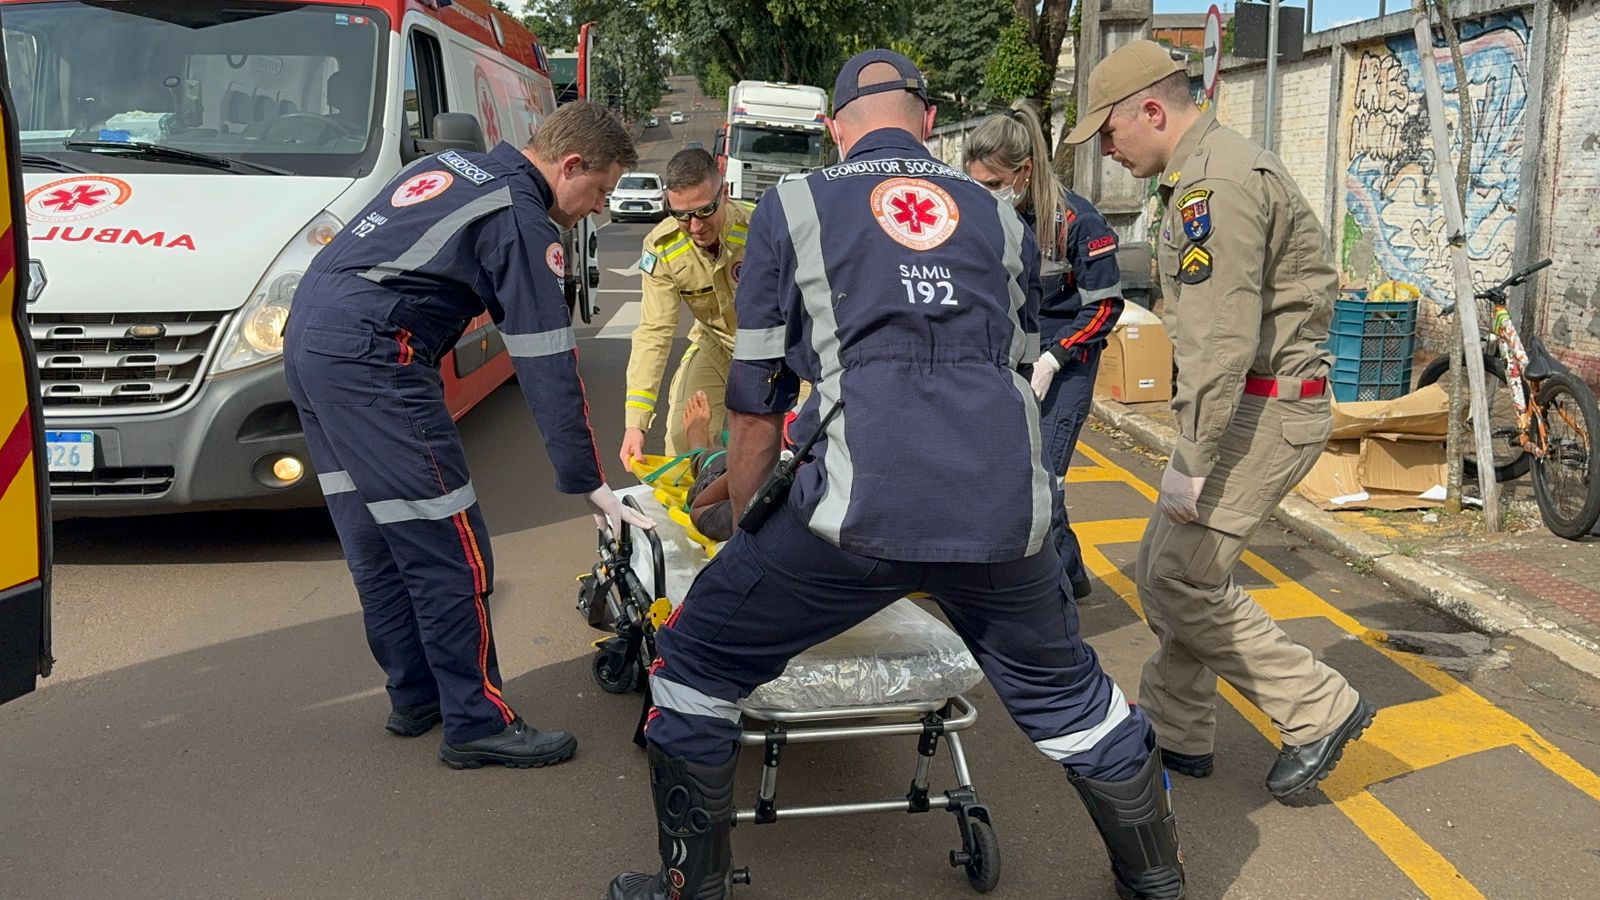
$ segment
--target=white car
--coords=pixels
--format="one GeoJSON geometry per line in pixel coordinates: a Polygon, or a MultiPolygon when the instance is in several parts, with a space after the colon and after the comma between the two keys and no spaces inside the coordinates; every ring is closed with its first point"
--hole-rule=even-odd
{"type": "Polygon", "coordinates": [[[617,222],[632,220],[660,221],[666,214],[663,181],[657,173],[634,172],[623,175],[619,180],[616,189],[609,194],[608,207],[611,220],[617,222]]]}
{"type": "Polygon", "coordinates": [[[671,113],[670,120],[671,124],[683,124],[685,121],[685,116],[683,112],[679,111],[674,111],[671,113]]]}
{"type": "Polygon", "coordinates": [[[650,115],[647,121],[647,127],[657,127],[659,124],[659,118],[655,115],[650,115]]]}

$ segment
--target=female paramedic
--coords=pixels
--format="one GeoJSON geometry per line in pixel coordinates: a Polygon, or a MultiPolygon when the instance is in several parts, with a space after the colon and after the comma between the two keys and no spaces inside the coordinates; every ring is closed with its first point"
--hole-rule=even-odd
{"type": "MultiPolygon", "coordinates": [[[[1005,113],[989,117],[968,136],[962,149],[966,173],[1004,201],[1011,202],[1036,234],[1042,255],[1040,276],[1044,292],[1040,310],[1041,356],[1032,369],[1031,386],[1040,403],[1043,439],[1057,476],[1065,476],[1090,405],[1101,351],[1122,310],[1121,281],[1116,256],[1119,240],[1102,215],[1086,200],[1065,187],[1053,172],[1038,117],[1022,100],[1005,113]]],[[[1090,593],[1089,577],[1063,505],[1057,512],[1057,546],[1076,599],[1090,593]]]]}

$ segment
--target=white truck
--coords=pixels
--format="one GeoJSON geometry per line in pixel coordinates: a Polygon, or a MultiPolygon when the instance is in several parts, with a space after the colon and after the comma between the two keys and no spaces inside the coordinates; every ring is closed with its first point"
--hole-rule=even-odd
{"type": "Polygon", "coordinates": [[[742,81],[730,87],[726,125],[717,137],[717,153],[729,191],[729,196],[754,202],[787,174],[808,172],[825,164],[828,144],[824,122],[828,95],[821,87],[762,81],[742,81]]]}

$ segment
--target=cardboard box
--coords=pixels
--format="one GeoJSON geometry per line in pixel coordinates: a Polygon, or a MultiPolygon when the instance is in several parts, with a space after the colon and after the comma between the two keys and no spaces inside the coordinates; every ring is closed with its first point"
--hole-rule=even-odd
{"type": "Polygon", "coordinates": [[[1446,470],[1443,438],[1447,425],[1447,403],[1443,389],[1432,386],[1390,401],[1333,404],[1333,438],[1313,468],[1296,489],[1303,496],[1323,509],[1374,509],[1399,510],[1441,506],[1445,497],[1446,470]]]}
{"type": "Polygon", "coordinates": [[[1172,347],[1162,325],[1157,324],[1126,324],[1113,331],[1102,354],[1095,389],[1096,393],[1122,403],[1165,402],[1172,398],[1172,347]]]}

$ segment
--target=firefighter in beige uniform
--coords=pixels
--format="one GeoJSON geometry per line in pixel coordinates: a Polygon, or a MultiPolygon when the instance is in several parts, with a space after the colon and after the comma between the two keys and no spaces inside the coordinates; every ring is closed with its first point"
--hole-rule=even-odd
{"type": "Polygon", "coordinates": [[[659,405],[658,391],[674,341],[681,306],[686,305],[696,321],[688,334],[690,345],[680,360],[668,390],[666,452],[671,457],[689,450],[684,433],[683,413],[687,399],[704,390],[711,406],[710,434],[721,435],[725,415],[724,398],[736,331],[734,294],[744,254],[750,207],[725,196],[722,179],[713,159],[702,149],[688,149],[674,155],[666,170],[666,205],[670,216],[647,235],[639,265],[642,277],[641,321],[634,332],[626,379],[625,436],[620,455],[624,464],[643,452],[644,435],[651,427],[659,405]]]}
{"type": "Polygon", "coordinates": [[[1158,191],[1164,206],[1158,257],[1178,372],[1172,404],[1180,436],[1162,480],[1158,505],[1141,542],[1136,574],[1140,599],[1160,646],[1144,668],[1138,703],[1152,721],[1169,770],[1201,778],[1211,772],[1218,676],[1270,716],[1284,746],[1267,778],[1268,791],[1286,803],[1315,786],[1334,767],[1345,745],[1370,723],[1375,711],[1341,676],[1288,636],[1235,581],[1231,573],[1255,531],[1313,465],[1329,436],[1328,359],[1323,349],[1337,282],[1316,217],[1278,159],[1193,106],[1185,73],[1160,46],[1142,40],[1121,48],[1098,64],[1089,82],[1089,112],[1068,139],[1077,144],[1099,135],[1100,148],[1139,177],[1159,176],[1158,191]]]}

